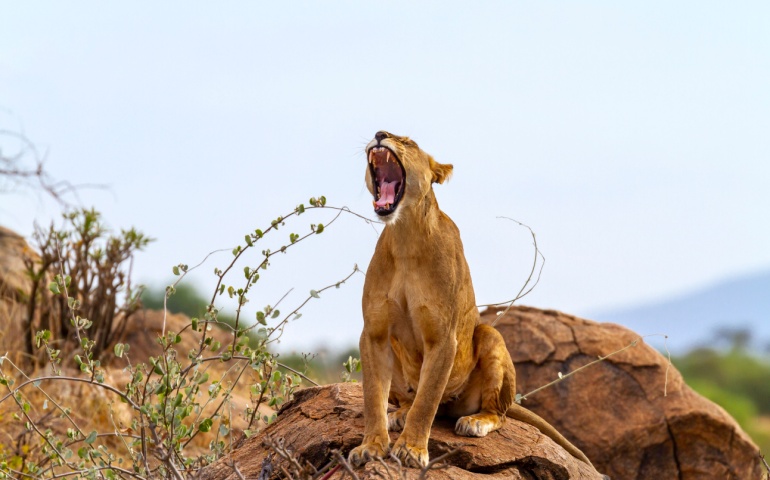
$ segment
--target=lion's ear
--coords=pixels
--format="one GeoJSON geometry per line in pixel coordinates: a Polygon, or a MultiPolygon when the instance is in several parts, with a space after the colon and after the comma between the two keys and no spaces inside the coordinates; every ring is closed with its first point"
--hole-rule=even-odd
{"type": "Polygon", "coordinates": [[[441,184],[451,176],[453,169],[453,164],[442,164],[435,161],[432,156],[428,156],[431,170],[432,174],[432,183],[437,183],[441,184]]]}

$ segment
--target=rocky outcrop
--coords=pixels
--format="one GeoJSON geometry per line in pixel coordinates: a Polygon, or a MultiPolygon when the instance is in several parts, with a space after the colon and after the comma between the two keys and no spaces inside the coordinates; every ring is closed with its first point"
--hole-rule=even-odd
{"type": "MultiPolygon", "coordinates": [[[[669,368],[667,358],[639,340],[636,345],[529,397],[523,404],[547,420],[584,452],[599,470],[615,479],[759,479],[763,472],[758,449],[732,418],[720,407],[699,395],[687,386],[674,366],[669,368]]],[[[512,308],[495,326],[503,335],[516,367],[518,393],[525,394],[585,364],[623,348],[640,338],[638,334],[615,324],[593,322],[556,312],[524,307],[512,308]]],[[[502,310],[489,309],[481,318],[486,323],[492,323],[502,310]]]]}
{"type": "Polygon", "coordinates": [[[32,283],[27,273],[26,260],[38,260],[38,255],[27,243],[24,238],[11,230],[0,226],[0,355],[8,354],[13,361],[18,364],[26,359],[23,355],[25,338],[29,334],[25,330],[24,325],[29,315],[25,303],[30,295],[32,283]]]}
{"type": "MultiPolygon", "coordinates": [[[[614,479],[762,479],[763,470],[757,447],[723,409],[692,391],[669,361],[629,330],[614,324],[601,324],[556,312],[518,306],[499,318],[496,327],[502,333],[517,368],[517,391],[523,395],[584,365],[633,344],[634,345],[550,387],[528,396],[523,404],[546,419],[590,457],[597,469],[614,479]]],[[[277,422],[255,437],[245,440],[232,454],[203,471],[203,478],[237,479],[233,465],[247,478],[280,478],[287,461],[263,443],[266,438],[281,439],[299,460],[320,468],[329,462],[335,449],[344,455],[361,442],[363,433],[362,392],[357,385],[342,384],[303,390],[282,409],[277,422]]],[[[452,448],[459,451],[446,459],[447,468],[429,472],[428,478],[447,479],[480,478],[574,479],[602,477],[569,455],[531,426],[509,420],[501,430],[481,439],[455,436],[451,420],[437,419],[431,433],[430,447],[431,459],[452,448]]],[[[386,468],[395,468],[395,464],[371,462],[356,472],[361,479],[387,477],[386,468]]],[[[482,322],[491,323],[503,310],[490,309],[482,315],[482,322]]],[[[409,470],[409,478],[418,478],[419,470],[409,470]]],[[[340,471],[329,478],[340,478],[340,471]]]]}
{"type": "Polygon", "coordinates": [[[23,237],[11,230],[4,227],[0,226],[0,297],[11,299],[15,299],[29,295],[29,291],[31,283],[26,273],[25,259],[37,259],[38,255],[27,243],[23,237]]]}
{"type": "MultiPolygon", "coordinates": [[[[275,447],[265,445],[266,438],[282,439],[286,448],[291,451],[303,466],[307,461],[319,470],[331,460],[334,449],[345,455],[362,441],[364,428],[363,409],[363,394],[360,384],[335,384],[301,390],[279,413],[278,420],[258,435],[242,442],[231,455],[217,462],[202,472],[201,478],[235,480],[239,478],[234,467],[246,478],[286,478],[280,468],[288,469],[288,461],[275,453],[275,447]]],[[[510,419],[501,429],[482,438],[461,437],[454,434],[454,421],[450,419],[437,419],[433,426],[429,446],[431,459],[450,451],[458,450],[445,459],[446,468],[429,470],[427,478],[432,479],[583,479],[599,479],[604,478],[587,465],[574,458],[534,427],[510,419]]],[[[388,468],[392,478],[400,478],[398,465],[389,459],[386,463],[370,462],[365,466],[354,470],[360,479],[388,478],[388,468]]],[[[403,469],[409,479],[418,478],[421,472],[417,469],[403,469]]],[[[328,478],[340,479],[344,472],[340,470],[328,478]]],[[[391,433],[391,441],[395,441],[398,433],[391,433]]]]}

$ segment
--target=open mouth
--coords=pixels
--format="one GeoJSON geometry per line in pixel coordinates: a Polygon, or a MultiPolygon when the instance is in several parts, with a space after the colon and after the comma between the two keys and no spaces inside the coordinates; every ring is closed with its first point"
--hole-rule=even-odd
{"type": "Polygon", "coordinates": [[[374,212],[381,216],[386,216],[394,212],[403,196],[406,177],[404,168],[397,156],[389,148],[382,146],[377,146],[370,149],[368,153],[368,161],[373,184],[374,198],[374,212]]]}

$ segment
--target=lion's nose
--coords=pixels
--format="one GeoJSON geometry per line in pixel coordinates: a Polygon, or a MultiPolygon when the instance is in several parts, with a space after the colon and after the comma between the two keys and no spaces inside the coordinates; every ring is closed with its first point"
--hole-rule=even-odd
{"type": "Polygon", "coordinates": [[[387,132],[383,131],[378,131],[375,135],[375,139],[379,142],[389,137],[389,135],[387,132]]]}

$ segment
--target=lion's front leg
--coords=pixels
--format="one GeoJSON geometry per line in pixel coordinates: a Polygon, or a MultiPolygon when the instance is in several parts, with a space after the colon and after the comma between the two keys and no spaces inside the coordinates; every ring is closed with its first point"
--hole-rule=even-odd
{"type": "Polygon", "coordinates": [[[363,372],[364,406],[365,431],[362,444],[351,451],[348,458],[351,464],[358,466],[378,457],[383,458],[387,456],[389,449],[389,443],[387,409],[387,402],[391,379],[391,367],[392,359],[389,345],[386,339],[386,335],[376,332],[369,331],[365,328],[361,336],[360,347],[363,372]]]}
{"type": "Polygon", "coordinates": [[[429,460],[428,449],[428,441],[431,427],[450,375],[453,365],[457,346],[454,338],[445,338],[439,343],[427,343],[422,368],[420,372],[420,380],[414,400],[407,414],[402,433],[394,445],[392,451],[404,465],[411,467],[423,467],[427,465],[429,460]]]}

